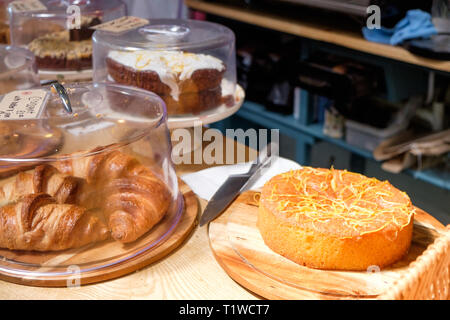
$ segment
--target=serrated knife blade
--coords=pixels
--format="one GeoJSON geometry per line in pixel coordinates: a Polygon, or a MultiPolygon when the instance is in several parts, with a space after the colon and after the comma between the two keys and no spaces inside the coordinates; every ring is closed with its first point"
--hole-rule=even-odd
{"type": "Polygon", "coordinates": [[[227,179],[215,193],[208,203],[200,219],[200,226],[202,226],[213,220],[223,212],[243,190],[249,187],[259,178],[270,163],[275,145],[271,142],[264,150],[260,152],[260,155],[250,168],[247,173],[242,174],[230,175],[227,179]]]}

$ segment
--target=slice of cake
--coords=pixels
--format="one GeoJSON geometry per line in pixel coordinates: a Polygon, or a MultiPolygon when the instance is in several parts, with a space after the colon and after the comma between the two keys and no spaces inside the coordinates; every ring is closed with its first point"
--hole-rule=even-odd
{"type": "Polygon", "coordinates": [[[0,43],[3,44],[9,44],[10,42],[10,30],[8,25],[2,22],[0,22],[0,43]]]}
{"type": "Polygon", "coordinates": [[[261,195],[258,219],[258,227],[265,243],[274,251],[297,263],[313,268],[343,270],[366,270],[370,267],[382,268],[395,262],[407,253],[412,237],[414,209],[408,195],[394,187],[388,182],[366,177],[360,174],[340,170],[305,167],[303,169],[289,172],[275,176],[264,185],[261,195]]]}
{"type": "Polygon", "coordinates": [[[143,50],[134,52],[116,51],[110,51],[106,60],[109,76],[116,82],[142,88],[156,93],[165,101],[169,115],[186,114],[196,114],[219,106],[222,102],[222,91],[221,84],[225,69],[224,62],[210,55],[189,53],[178,51],[151,51],[143,50]]]}
{"type": "Polygon", "coordinates": [[[77,41],[90,40],[95,30],[90,28],[92,27],[101,23],[101,22],[100,18],[96,17],[90,17],[82,16],[81,19],[81,24],[80,28],[76,28],[72,29],[69,30],[69,37],[70,41],[77,41]]]}
{"type": "Polygon", "coordinates": [[[60,32],[53,33],[34,39],[28,46],[29,50],[35,54],[37,65],[39,69],[60,70],[79,70],[92,68],[92,45],[91,40],[75,41],[71,42],[68,29],[60,32]]]}
{"type": "Polygon", "coordinates": [[[36,62],[39,69],[58,70],[80,70],[92,68],[92,45],[91,36],[94,31],[90,27],[100,23],[102,21],[97,17],[82,17],[81,22],[81,27],[78,29],[66,30],[50,33],[35,39],[28,45],[28,49],[34,53],[36,57],[36,62]]]}

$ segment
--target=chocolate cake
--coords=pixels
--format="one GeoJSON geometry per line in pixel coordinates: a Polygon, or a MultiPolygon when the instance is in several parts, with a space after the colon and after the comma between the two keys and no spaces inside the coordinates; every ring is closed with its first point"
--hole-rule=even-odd
{"type": "Polygon", "coordinates": [[[225,66],[222,61],[209,55],[189,53],[178,51],[144,51],[135,52],[111,51],[106,59],[107,66],[110,77],[116,82],[139,87],[156,93],[165,101],[169,115],[190,114],[196,114],[219,106],[222,102],[222,91],[221,84],[225,70],[225,66]]]}
{"type": "Polygon", "coordinates": [[[97,17],[92,18],[82,17],[81,20],[81,28],[77,29],[73,29],[69,30],[69,33],[70,41],[77,41],[90,40],[95,30],[90,28],[101,23],[101,20],[97,17]]]}
{"type": "Polygon", "coordinates": [[[30,43],[28,47],[36,56],[36,62],[39,69],[62,70],[77,70],[90,69],[92,66],[92,43],[91,38],[93,30],[89,28],[101,22],[99,18],[92,18],[82,17],[81,22],[81,29],[66,30],[50,33],[35,39],[30,43]]]}
{"type": "Polygon", "coordinates": [[[7,24],[0,22],[0,43],[3,44],[9,44],[10,42],[10,32],[9,27],[7,24]]]}

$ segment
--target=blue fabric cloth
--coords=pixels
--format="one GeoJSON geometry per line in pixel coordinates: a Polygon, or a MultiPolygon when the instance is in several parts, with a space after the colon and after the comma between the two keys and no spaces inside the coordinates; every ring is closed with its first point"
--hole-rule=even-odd
{"type": "Polygon", "coordinates": [[[433,35],[437,34],[437,31],[431,20],[431,15],[428,13],[418,9],[409,10],[404,18],[400,21],[391,29],[382,27],[379,29],[369,29],[365,26],[362,31],[366,40],[387,44],[396,45],[401,43],[405,40],[419,38],[428,38],[433,35]]]}

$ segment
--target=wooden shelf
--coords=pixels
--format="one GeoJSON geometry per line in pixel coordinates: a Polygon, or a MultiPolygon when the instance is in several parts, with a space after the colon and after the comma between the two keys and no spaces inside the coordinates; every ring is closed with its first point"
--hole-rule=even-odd
{"type": "MultiPolygon", "coordinates": [[[[348,143],[343,139],[338,139],[330,137],[324,134],[322,124],[316,124],[304,125],[297,120],[291,115],[284,115],[266,110],[262,105],[249,101],[245,101],[243,105],[236,115],[245,119],[259,124],[266,127],[277,127],[286,132],[290,131],[297,136],[303,135],[328,142],[336,145],[344,149],[370,160],[376,161],[370,151],[354,146],[348,143]]],[[[431,184],[446,190],[450,190],[450,173],[439,170],[435,168],[420,170],[408,169],[402,172],[417,179],[431,184]]],[[[308,144],[314,144],[314,140],[304,139],[308,144]]]]}
{"type": "Polygon", "coordinates": [[[330,43],[363,52],[435,70],[446,72],[450,72],[450,61],[442,61],[425,58],[415,55],[400,47],[381,44],[365,40],[359,31],[346,30],[339,26],[327,24],[321,24],[314,20],[308,19],[298,20],[284,17],[266,12],[250,10],[245,8],[226,5],[196,0],[185,0],[186,5],[192,9],[219,16],[287,33],[314,40],[330,43]]]}

